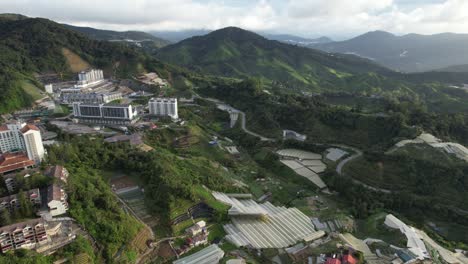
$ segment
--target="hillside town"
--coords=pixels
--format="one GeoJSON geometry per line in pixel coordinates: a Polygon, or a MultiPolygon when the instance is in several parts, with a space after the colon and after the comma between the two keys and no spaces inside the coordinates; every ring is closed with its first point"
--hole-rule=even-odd
{"type": "MultiPolygon", "coordinates": [[[[116,86],[113,81],[104,79],[103,70],[92,69],[78,73],[76,83],[51,83],[44,86],[53,104],[70,109],[69,114],[37,116],[34,111],[6,117],[8,121],[0,127],[0,169],[7,193],[0,198],[2,214],[7,214],[8,223],[1,227],[1,249],[3,253],[20,249],[29,249],[44,254],[51,254],[71,243],[79,235],[85,236],[94,244],[93,237],[67,213],[73,205],[67,202],[70,174],[65,166],[55,164],[43,165],[47,160],[47,146],[60,143],[56,136],[58,131],[79,135],[103,135],[105,143],[127,142],[143,151],[152,151],[143,138],[146,131],[170,127],[179,129],[192,120],[179,117],[179,107],[197,107],[192,100],[173,97],[155,97],[149,92],[133,90],[116,86]],[[146,98],[146,106],[135,102],[135,98],[146,98]]],[[[196,204],[187,215],[180,215],[173,220],[173,226],[193,220],[193,225],[176,237],[157,244],[149,238],[141,250],[143,255],[153,254],[168,246],[166,255],[176,259],[173,263],[217,263],[229,255],[228,263],[245,263],[253,253],[260,256],[273,249],[281,249],[270,259],[274,263],[283,263],[285,257],[295,263],[332,264],[389,263],[395,264],[432,262],[436,258],[444,263],[468,263],[462,252],[454,253],[447,250],[428,237],[425,232],[409,226],[391,214],[386,215],[379,228],[391,230],[396,229],[406,237],[406,247],[370,237],[361,240],[352,235],[357,227],[353,217],[323,218],[320,213],[311,215],[287,204],[278,206],[270,202],[272,193],[268,192],[257,199],[250,193],[226,193],[210,191],[211,198],[228,207],[227,216],[230,220],[221,226],[226,236],[213,238],[212,222],[213,208],[205,203],[196,204]],[[236,250],[226,250],[225,244],[232,245],[236,250]],[[190,250],[204,248],[192,254],[190,250]]],[[[326,149],[323,153],[315,153],[298,149],[280,149],[275,152],[281,163],[316,186],[322,193],[318,196],[306,197],[312,212],[328,211],[329,202],[320,197],[333,195],[323,179],[324,173],[331,164],[345,164],[356,150],[343,146],[334,146],[326,149]]],[[[111,180],[112,189],[121,202],[123,207],[150,228],[155,228],[153,217],[140,215],[136,202],[140,203],[144,188],[125,177],[111,180]]],[[[416,139],[400,141],[389,153],[408,144],[429,144],[465,160],[466,152],[461,145],[445,143],[427,134],[423,134],[416,139]]],[[[229,113],[228,127],[233,128],[240,122],[244,131],[264,141],[265,137],[249,131],[244,122],[245,114],[222,102],[215,101],[217,109],[229,113]]],[[[228,138],[222,139],[213,135],[208,144],[223,149],[238,160],[244,155],[228,138]]],[[[136,79],[146,85],[152,85],[160,89],[168,84],[155,73],[150,73],[136,79]]],[[[283,140],[303,142],[308,138],[297,132],[285,129],[282,133],[283,140]]]]}
{"type": "Polygon", "coordinates": [[[235,1],[83,0],[77,1],[25,0],[1,2],[0,12],[0,264],[390,264],[468,264],[468,18],[468,2],[460,0],[330,1],[279,1],[269,0],[235,1]]]}

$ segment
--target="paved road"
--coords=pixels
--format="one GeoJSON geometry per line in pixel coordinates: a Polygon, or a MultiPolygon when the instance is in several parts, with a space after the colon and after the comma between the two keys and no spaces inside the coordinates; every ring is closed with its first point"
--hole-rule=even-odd
{"type": "MultiPolygon", "coordinates": [[[[346,176],[344,172],[343,171],[343,167],[351,161],[355,160],[363,155],[362,151],[356,148],[347,146],[345,145],[334,145],[338,147],[350,149],[354,151],[356,153],[351,156],[343,160],[337,165],[336,170],[336,171],[339,175],[346,176]]],[[[358,184],[368,189],[375,191],[390,194],[388,193],[392,193],[392,191],[385,189],[371,186],[353,178],[350,179],[356,184],[358,184]]]]}
{"type": "Polygon", "coordinates": [[[241,121],[241,127],[244,132],[258,138],[262,141],[268,141],[273,142],[276,140],[271,138],[265,137],[254,132],[246,128],[246,115],[244,112],[237,109],[224,102],[217,99],[204,97],[199,96],[199,98],[216,103],[219,108],[230,113],[234,111],[238,113],[242,116],[241,121]]]}
{"type": "Polygon", "coordinates": [[[244,112],[240,111],[239,112],[242,117],[241,120],[241,127],[244,131],[245,132],[253,136],[260,138],[261,141],[268,141],[273,142],[276,140],[274,139],[265,137],[258,134],[247,129],[246,126],[246,116],[244,112]]]}

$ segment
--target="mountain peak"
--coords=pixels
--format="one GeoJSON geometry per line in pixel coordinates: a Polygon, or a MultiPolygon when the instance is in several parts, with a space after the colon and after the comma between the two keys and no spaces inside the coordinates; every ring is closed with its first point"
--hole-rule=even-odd
{"type": "Polygon", "coordinates": [[[3,13],[1,14],[0,15],[0,19],[5,20],[9,20],[13,21],[18,20],[28,19],[29,17],[20,14],[10,13],[3,13]]]}
{"type": "Polygon", "coordinates": [[[361,35],[357,37],[356,38],[376,39],[387,39],[397,37],[393,34],[385,31],[377,30],[375,31],[371,31],[361,35]]]}
{"type": "Polygon", "coordinates": [[[246,40],[260,39],[264,39],[263,37],[253,32],[237,27],[227,27],[225,28],[219,29],[208,34],[207,36],[210,37],[221,38],[239,41],[246,40]]]}

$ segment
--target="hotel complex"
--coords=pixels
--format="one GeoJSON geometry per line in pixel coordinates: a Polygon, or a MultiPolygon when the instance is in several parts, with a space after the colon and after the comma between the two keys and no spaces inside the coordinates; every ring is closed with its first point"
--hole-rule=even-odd
{"type": "Polygon", "coordinates": [[[80,122],[85,123],[105,124],[112,125],[128,125],[134,123],[138,118],[138,112],[136,108],[129,104],[120,105],[118,104],[91,104],[73,103],[73,114],[80,122]]]}
{"type": "Polygon", "coordinates": [[[18,122],[13,122],[0,126],[0,151],[4,154],[8,152],[12,152],[25,151],[28,159],[34,161],[37,165],[44,158],[45,152],[42,142],[41,134],[39,128],[34,125],[18,122]]]}
{"type": "Polygon", "coordinates": [[[177,99],[175,98],[152,98],[149,102],[149,111],[151,115],[166,117],[170,117],[173,119],[178,119],[178,112],[177,99]]]}

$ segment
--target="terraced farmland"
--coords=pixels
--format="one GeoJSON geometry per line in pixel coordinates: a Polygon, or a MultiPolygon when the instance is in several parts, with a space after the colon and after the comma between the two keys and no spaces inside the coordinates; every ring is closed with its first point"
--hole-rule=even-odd
{"type": "Polygon", "coordinates": [[[145,205],[144,200],[144,193],[138,188],[136,189],[130,190],[126,192],[122,192],[117,195],[131,208],[131,210],[135,213],[137,217],[149,226],[149,227],[154,228],[158,223],[157,219],[149,213],[145,205]]]}

